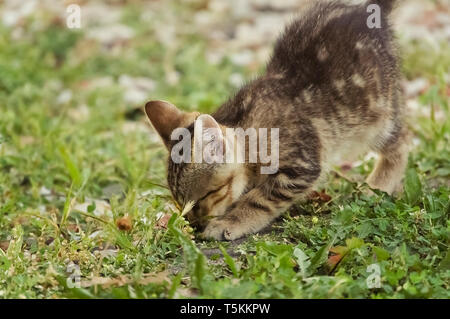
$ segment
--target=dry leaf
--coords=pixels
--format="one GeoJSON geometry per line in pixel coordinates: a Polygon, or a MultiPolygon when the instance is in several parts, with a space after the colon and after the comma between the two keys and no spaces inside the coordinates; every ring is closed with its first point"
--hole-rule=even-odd
{"type": "Polygon", "coordinates": [[[168,222],[170,219],[172,215],[167,213],[166,213],[157,220],[156,227],[158,229],[166,229],[167,227],[168,222]]]}
{"type": "Polygon", "coordinates": [[[343,256],[339,254],[335,255],[333,255],[329,257],[327,261],[327,265],[329,266],[331,272],[341,260],[343,256]]]}
{"type": "Polygon", "coordinates": [[[327,263],[329,270],[330,273],[335,269],[337,265],[348,252],[349,248],[345,246],[337,246],[330,248],[329,252],[333,254],[334,255],[329,256],[327,263]]]}
{"type": "Polygon", "coordinates": [[[132,226],[131,219],[129,216],[126,216],[119,218],[116,222],[117,227],[121,230],[127,231],[131,230],[132,226]]]}
{"type": "Polygon", "coordinates": [[[351,162],[345,162],[340,165],[341,170],[346,171],[347,171],[351,170],[353,166],[351,162]]]}
{"type": "Polygon", "coordinates": [[[314,191],[308,195],[309,199],[315,201],[327,202],[331,200],[332,198],[330,195],[326,194],[324,190],[323,189],[320,193],[316,191],[314,191]]]}
{"type": "Polygon", "coordinates": [[[156,284],[160,284],[166,281],[170,283],[170,279],[168,277],[169,273],[168,271],[165,271],[154,274],[143,274],[142,278],[136,279],[129,276],[122,275],[116,278],[96,277],[92,277],[90,280],[81,282],[81,286],[84,288],[93,286],[97,285],[101,285],[103,287],[107,287],[114,286],[118,287],[133,283],[144,285],[150,284],[152,283],[156,284]]]}
{"type": "Polygon", "coordinates": [[[80,232],[80,230],[77,224],[67,224],[66,226],[68,230],[73,232],[76,233],[80,232]]]}
{"type": "Polygon", "coordinates": [[[9,245],[9,241],[0,241],[0,249],[2,249],[5,253],[8,249],[9,245]]]}

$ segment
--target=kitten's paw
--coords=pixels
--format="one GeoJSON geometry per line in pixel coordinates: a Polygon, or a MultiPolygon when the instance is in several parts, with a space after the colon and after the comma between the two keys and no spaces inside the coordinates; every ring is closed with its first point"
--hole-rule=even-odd
{"type": "Polygon", "coordinates": [[[233,224],[232,225],[230,221],[222,219],[217,219],[210,221],[203,232],[201,236],[204,238],[219,240],[226,240],[231,241],[239,238],[244,235],[239,229],[238,225],[233,224]]]}

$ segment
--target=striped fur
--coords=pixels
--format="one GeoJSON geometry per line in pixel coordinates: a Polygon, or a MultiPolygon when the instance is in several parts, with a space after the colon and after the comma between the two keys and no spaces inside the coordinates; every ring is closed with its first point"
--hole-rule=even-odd
{"type": "MultiPolygon", "coordinates": [[[[198,202],[188,217],[203,231],[203,237],[231,240],[259,231],[266,226],[297,200],[301,199],[318,184],[330,165],[337,159],[350,155],[356,155],[368,150],[374,150],[380,154],[380,158],[368,180],[370,186],[392,193],[399,187],[407,160],[408,133],[403,123],[403,95],[400,89],[397,57],[391,29],[388,22],[388,15],[392,7],[392,1],[378,0],[371,3],[378,3],[382,9],[382,29],[369,29],[366,24],[367,17],[366,4],[348,5],[335,1],[311,1],[310,7],[288,27],[275,45],[273,57],[268,64],[266,73],[244,86],[212,115],[221,128],[280,128],[279,171],[274,175],[259,175],[259,164],[174,164],[169,158],[168,181],[175,199],[181,203],[191,200],[198,202]]],[[[147,112],[153,125],[158,116],[147,112]]],[[[193,123],[186,126],[193,130],[193,123]]]]}

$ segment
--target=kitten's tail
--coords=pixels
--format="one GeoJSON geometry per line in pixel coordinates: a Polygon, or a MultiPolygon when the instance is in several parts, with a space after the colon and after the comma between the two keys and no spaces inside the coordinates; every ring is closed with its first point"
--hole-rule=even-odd
{"type": "Polygon", "coordinates": [[[393,9],[397,1],[395,0],[368,0],[367,3],[368,4],[375,4],[379,5],[383,12],[389,14],[393,9]]]}

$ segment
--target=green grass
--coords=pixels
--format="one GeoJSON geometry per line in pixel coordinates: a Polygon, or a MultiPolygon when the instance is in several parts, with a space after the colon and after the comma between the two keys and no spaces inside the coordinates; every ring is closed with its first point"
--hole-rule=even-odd
{"type": "MultiPolygon", "coordinates": [[[[156,89],[148,97],[169,100],[186,109],[208,112],[220,105],[233,90],[228,80],[231,73],[239,72],[246,78],[252,77],[248,70],[234,66],[226,59],[217,65],[209,65],[205,57],[206,42],[200,36],[178,33],[176,48],[169,49],[155,38],[158,21],[150,25],[139,19],[140,9],[132,6],[123,10],[123,22],[135,30],[137,36],[116,55],[87,39],[83,31],[74,31],[54,24],[51,19],[36,28],[36,17],[27,19],[23,26],[26,36],[17,40],[6,27],[0,28],[0,298],[162,298],[185,297],[240,298],[450,298],[449,222],[450,170],[448,87],[444,81],[444,72],[448,72],[449,51],[443,46],[441,52],[422,58],[423,47],[413,42],[402,48],[405,53],[404,70],[407,77],[426,76],[433,85],[419,98],[423,114],[411,114],[410,123],[418,142],[410,156],[404,194],[396,199],[378,191],[373,196],[366,195],[368,186],[331,174],[325,190],[332,198],[332,202],[311,201],[297,205],[282,217],[268,233],[253,236],[235,243],[206,242],[195,239],[193,231],[174,206],[167,190],[158,184],[165,184],[165,149],[146,130],[124,130],[124,124],[147,125],[142,113],[134,111],[142,105],[128,105],[123,102],[124,90],[116,83],[121,74],[149,77],[156,81],[156,89]],[[66,281],[72,273],[68,267],[71,262],[78,265],[84,282],[101,277],[109,281],[106,285],[93,281],[85,288],[69,288],[66,281]],[[366,282],[368,265],[379,264],[381,272],[381,288],[368,289],[366,282]],[[101,201],[83,211],[74,204],[109,198],[112,214],[94,214],[101,209],[101,201]],[[168,66],[180,73],[180,82],[173,87],[165,82],[165,71],[168,66]],[[124,216],[132,221],[131,230],[120,230],[115,223],[124,216]],[[96,88],[88,84],[101,77],[111,77],[112,83],[96,88]],[[337,265],[330,265],[330,249],[344,256],[337,265]],[[166,229],[158,224],[160,213],[172,214],[166,229]],[[71,89],[72,99],[61,102],[60,93],[71,89]],[[89,113],[83,117],[82,105],[86,105],[89,113]],[[112,189],[113,195],[104,194],[106,189],[112,189]]],[[[373,165],[372,159],[344,174],[352,179],[368,175],[373,165]]],[[[189,19],[190,10],[180,13],[180,19],[189,19]]],[[[167,10],[181,10],[176,5],[167,10]]]]}

